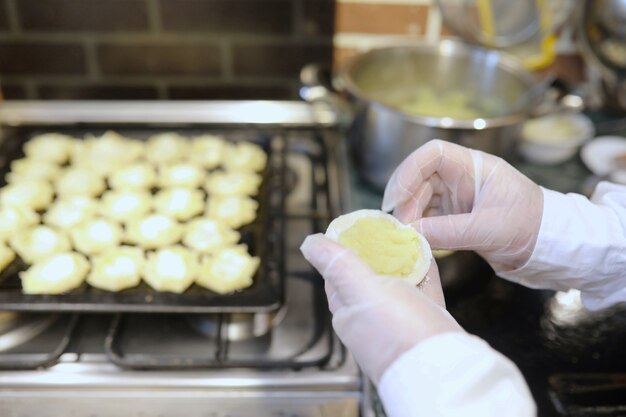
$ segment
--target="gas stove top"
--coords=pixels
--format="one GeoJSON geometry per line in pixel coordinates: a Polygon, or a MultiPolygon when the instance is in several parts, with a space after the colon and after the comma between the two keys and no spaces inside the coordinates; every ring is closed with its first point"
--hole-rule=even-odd
{"type": "Polygon", "coordinates": [[[94,416],[278,416],[365,415],[370,412],[367,388],[354,361],[333,333],[321,279],[301,256],[298,248],[306,235],[324,230],[328,221],[347,207],[342,142],[337,140],[332,112],[295,102],[133,103],[45,103],[4,103],[0,113],[4,133],[26,127],[80,126],[83,130],[92,126],[156,126],[170,129],[192,125],[196,129],[247,129],[280,138],[286,149],[284,236],[285,240],[285,303],[279,310],[271,312],[191,314],[137,313],[60,314],[3,312],[0,318],[0,415],[27,416],[87,415],[94,416]]]}

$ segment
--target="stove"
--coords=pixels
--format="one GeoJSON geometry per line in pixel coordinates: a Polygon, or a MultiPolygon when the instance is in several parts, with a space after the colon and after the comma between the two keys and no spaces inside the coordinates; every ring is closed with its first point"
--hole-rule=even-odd
{"type": "Polygon", "coordinates": [[[53,102],[5,102],[0,110],[3,141],[25,128],[79,127],[83,129],[128,127],[216,129],[233,129],[260,132],[283,143],[286,160],[284,175],[285,209],[280,215],[284,230],[284,258],[285,300],[279,310],[255,312],[166,313],[160,312],[115,313],[102,311],[96,313],[0,312],[0,415],[5,416],[190,416],[355,416],[372,414],[369,389],[353,359],[333,333],[321,279],[303,258],[298,248],[306,235],[324,230],[329,221],[349,206],[343,146],[336,128],[334,115],[330,110],[296,102],[243,102],[53,102]]]}

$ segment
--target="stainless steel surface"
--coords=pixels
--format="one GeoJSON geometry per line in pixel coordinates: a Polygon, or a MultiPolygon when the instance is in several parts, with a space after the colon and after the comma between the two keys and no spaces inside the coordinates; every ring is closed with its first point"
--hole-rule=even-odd
{"type": "MultiPolygon", "coordinates": [[[[0,352],[8,350],[34,338],[43,332],[58,318],[54,315],[27,315],[18,315],[11,322],[9,326],[4,326],[0,331],[0,352]]],[[[5,315],[7,312],[3,312],[5,315]]]]}
{"type": "Polygon", "coordinates": [[[447,140],[508,158],[514,153],[517,134],[520,125],[531,113],[541,97],[525,102],[525,106],[517,111],[501,114],[497,113],[519,99],[539,81],[517,61],[499,52],[447,40],[434,45],[423,45],[412,47],[398,47],[375,50],[359,56],[344,68],[340,76],[340,84],[356,101],[356,113],[350,134],[351,147],[361,174],[366,180],[379,189],[383,188],[396,166],[415,149],[429,140],[435,138],[447,140]],[[427,89],[439,96],[451,93],[462,93],[478,106],[476,110],[481,117],[469,119],[457,119],[443,115],[439,117],[409,114],[394,107],[392,96],[414,92],[419,89],[427,89]],[[488,108],[487,103],[497,103],[488,108]]]}
{"type": "Polygon", "coordinates": [[[134,123],[143,124],[147,123],[170,124],[241,124],[295,126],[333,126],[335,122],[335,115],[332,111],[324,109],[313,109],[305,103],[296,102],[264,101],[180,101],[176,102],[160,101],[136,101],[130,102],[104,101],[4,101],[0,107],[0,124],[15,125],[26,124],[53,124],[65,125],[75,123],[134,123]]]}
{"type": "Polygon", "coordinates": [[[626,25],[626,2],[622,0],[586,0],[580,4],[578,16],[578,30],[577,37],[580,51],[586,63],[590,66],[591,70],[599,74],[602,82],[600,87],[603,93],[605,106],[626,109],[626,25]]]}
{"type": "MultiPolygon", "coordinates": [[[[91,316],[56,364],[44,370],[0,371],[0,416],[140,416],[144,417],[161,416],[341,416],[350,417],[371,415],[369,392],[353,359],[341,346],[336,336],[330,339],[335,347],[327,365],[298,369],[286,368],[274,369],[232,368],[201,370],[163,370],[143,371],[124,369],[113,364],[104,352],[103,343],[107,327],[88,324],[98,322],[98,316],[91,316]]],[[[5,124],[64,124],[81,122],[80,116],[96,124],[105,123],[212,124],[262,123],[264,127],[325,128],[333,126],[329,119],[320,121],[318,112],[304,104],[295,102],[213,103],[148,103],[144,106],[136,103],[6,103],[0,109],[0,123],[5,124]],[[197,110],[193,115],[188,114],[191,107],[197,110]]],[[[343,186],[348,183],[342,151],[343,143],[334,134],[326,138],[329,149],[324,172],[311,172],[310,160],[297,153],[288,156],[287,162],[297,178],[297,185],[287,198],[287,207],[292,216],[287,237],[287,271],[312,271],[310,267],[297,250],[304,234],[308,233],[306,212],[312,198],[309,188],[318,174],[328,176],[329,187],[327,200],[315,202],[336,214],[341,211],[348,192],[343,186]]],[[[252,319],[252,330],[271,335],[269,348],[266,336],[245,339],[246,344],[259,344],[258,356],[265,349],[276,357],[298,345],[303,329],[313,326],[311,314],[302,306],[310,304],[311,292],[302,291],[304,281],[297,278],[288,279],[285,317],[260,318],[256,328],[252,319]],[[268,324],[279,327],[266,330],[268,324]]],[[[306,148],[307,144],[297,142],[300,129],[295,131],[295,148],[306,148]]],[[[184,346],[185,340],[169,340],[168,343],[184,346]]],[[[236,340],[241,334],[237,329],[232,336],[236,340]]]]}

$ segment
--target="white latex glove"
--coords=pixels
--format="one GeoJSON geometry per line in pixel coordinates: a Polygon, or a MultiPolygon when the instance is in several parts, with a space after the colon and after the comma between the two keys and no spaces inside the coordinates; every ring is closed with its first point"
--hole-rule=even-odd
{"type": "Polygon", "coordinates": [[[377,275],[352,251],[319,234],[307,237],[301,247],[302,252],[307,260],[318,270],[325,280],[325,287],[330,309],[333,314],[333,326],[340,339],[351,351],[364,372],[377,384],[385,370],[398,358],[421,341],[438,334],[449,332],[463,332],[461,328],[443,307],[443,297],[436,264],[433,262],[426,278],[418,288],[394,278],[377,275]]]}
{"type": "Polygon", "coordinates": [[[425,236],[433,249],[474,250],[489,262],[497,272],[517,269],[527,262],[535,246],[541,223],[543,207],[543,196],[541,188],[500,158],[481,152],[440,140],[433,140],[420,147],[405,159],[394,172],[385,190],[382,206],[384,211],[392,211],[403,223],[412,223],[417,230],[425,236]]]}

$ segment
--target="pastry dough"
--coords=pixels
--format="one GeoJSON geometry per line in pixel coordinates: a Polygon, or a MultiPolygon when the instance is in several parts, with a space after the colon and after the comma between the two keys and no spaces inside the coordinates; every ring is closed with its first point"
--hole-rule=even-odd
{"type": "Polygon", "coordinates": [[[12,206],[6,206],[0,209],[0,242],[5,241],[19,231],[36,224],[39,222],[39,215],[34,211],[28,207],[12,206]]]}
{"type": "Polygon", "coordinates": [[[192,221],[185,226],[186,230],[183,239],[183,243],[188,247],[204,254],[211,254],[222,248],[233,245],[240,240],[240,233],[234,230],[222,223],[211,219],[201,218],[192,221]]]}
{"type": "Polygon", "coordinates": [[[70,168],[61,174],[55,183],[55,187],[58,195],[67,196],[80,195],[92,197],[98,196],[105,190],[106,186],[105,182],[102,176],[86,168],[70,168]]]}
{"type": "Polygon", "coordinates": [[[0,243],[0,272],[4,271],[8,265],[9,266],[12,263],[16,256],[15,252],[9,247],[3,243],[0,243]]]}
{"type": "Polygon", "coordinates": [[[86,168],[93,170],[103,175],[114,172],[124,166],[128,165],[139,158],[144,152],[144,143],[140,141],[125,138],[115,132],[109,131],[98,137],[90,137],[84,140],[82,146],[75,146],[73,150],[72,161],[74,166],[86,168]]]}
{"type": "Polygon", "coordinates": [[[82,284],[89,269],[89,263],[83,255],[73,252],[64,252],[49,257],[42,261],[35,264],[25,271],[19,273],[22,283],[22,291],[26,294],[61,294],[72,290],[78,287],[82,284]]]}
{"type": "Polygon", "coordinates": [[[202,212],[205,206],[204,202],[205,198],[202,191],[184,188],[174,188],[159,191],[156,195],[154,200],[155,210],[159,213],[170,216],[178,220],[187,220],[202,212]]]}
{"type": "Polygon", "coordinates": [[[146,191],[106,191],[101,198],[100,212],[103,217],[116,221],[125,222],[140,218],[146,215],[152,209],[152,196],[146,191]]]}
{"type": "Polygon", "coordinates": [[[92,255],[100,253],[110,248],[116,247],[121,243],[123,232],[121,226],[117,223],[101,218],[97,218],[85,222],[72,229],[70,233],[74,247],[79,251],[87,255],[92,255]]]}
{"type": "Polygon", "coordinates": [[[250,142],[238,142],[227,147],[224,154],[223,165],[227,170],[240,171],[247,171],[260,172],[265,168],[267,161],[267,153],[259,146],[250,142]]]}
{"type": "Polygon", "coordinates": [[[219,166],[222,162],[226,141],[220,136],[207,134],[202,136],[196,137],[191,141],[191,151],[189,154],[189,160],[202,166],[207,169],[213,169],[219,166]]]}
{"type": "Polygon", "coordinates": [[[63,233],[55,230],[47,226],[39,225],[19,232],[9,240],[9,244],[17,253],[24,262],[31,264],[44,259],[54,254],[71,250],[69,238],[63,233]]]}
{"type": "Polygon", "coordinates": [[[148,254],[148,258],[144,270],[144,280],[153,288],[158,291],[165,291],[177,293],[182,293],[192,284],[196,276],[198,265],[197,255],[191,251],[179,245],[161,249],[153,253],[148,254]]]}
{"type": "Polygon", "coordinates": [[[121,168],[111,173],[108,179],[110,185],[113,189],[128,190],[149,189],[155,185],[157,176],[155,168],[151,164],[143,162],[145,163],[135,163],[121,168]]]}
{"type": "Polygon", "coordinates": [[[236,196],[213,196],[209,198],[207,213],[208,217],[222,222],[231,227],[236,229],[244,225],[251,223],[256,217],[256,213],[258,206],[258,202],[248,197],[236,196]]]}
{"type": "Polygon", "coordinates": [[[205,170],[195,164],[187,163],[175,163],[177,164],[164,165],[159,168],[159,185],[162,187],[182,187],[195,188],[200,186],[206,175],[205,170]]]}
{"type": "Polygon", "coordinates": [[[70,155],[75,139],[70,136],[56,133],[46,133],[32,138],[24,144],[23,149],[25,155],[33,159],[47,161],[58,164],[62,164],[66,162],[70,155]]]}
{"type": "Polygon", "coordinates": [[[242,195],[253,196],[258,194],[259,187],[262,181],[262,177],[256,173],[250,172],[224,172],[222,171],[211,174],[207,180],[205,186],[206,191],[211,195],[242,195]]]}
{"type": "Polygon", "coordinates": [[[190,148],[187,139],[176,133],[170,133],[163,133],[150,137],[147,143],[146,158],[147,160],[156,164],[163,164],[170,163],[182,160],[189,152],[190,148]]]}
{"type": "Polygon", "coordinates": [[[182,226],[170,217],[160,214],[154,214],[147,217],[129,222],[127,228],[126,238],[131,243],[137,244],[146,249],[152,249],[166,246],[177,242],[180,240],[183,230],[182,226]]]}
{"type": "Polygon", "coordinates": [[[246,245],[239,245],[234,247],[223,249],[214,256],[204,258],[200,267],[200,271],[196,280],[197,284],[220,294],[227,294],[251,286],[253,282],[253,277],[260,264],[260,259],[257,257],[253,257],[248,254],[246,245]]]}
{"type": "Polygon", "coordinates": [[[54,181],[61,171],[61,168],[55,163],[43,160],[38,160],[31,158],[14,159],[11,163],[11,171],[6,176],[7,182],[17,182],[23,180],[33,180],[54,181]]]}
{"type": "Polygon", "coordinates": [[[5,206],[12,206],[27,207],[37,211],[47,208],[52,201],[54,196],[53,188],[48,182],[40,180],[24,180],[4,186],[0,191],[0,203],[5,206]]]}
{"type": "Polygon", "coordinates": [[[101,289],[109,291],[119,291],[137,286],[141,280],[143,267],[145,262],[144,252],[140,248],[128,246],[122,246],[118,248],[112,248],[92,258],[92,267],[86,281],[92,286],[101,289]]]}
{"type": "Polygon", "coordinates": [[[65,230],[69,229],[87,220],[91,219],[96,215],[98,208],[98,204],[93,198],[82,196],[68,196],[57,200],[53,203],[43,216],[43,223],[65,230]]]}

